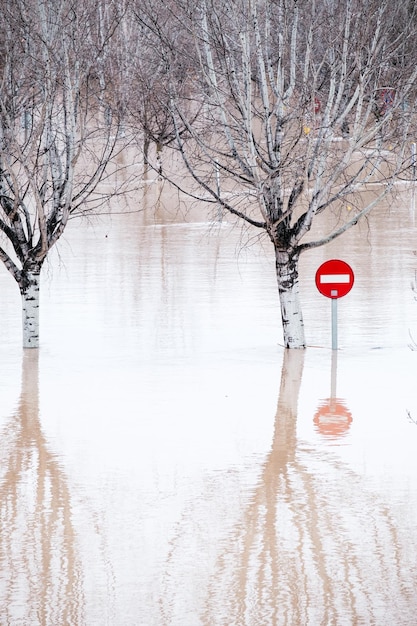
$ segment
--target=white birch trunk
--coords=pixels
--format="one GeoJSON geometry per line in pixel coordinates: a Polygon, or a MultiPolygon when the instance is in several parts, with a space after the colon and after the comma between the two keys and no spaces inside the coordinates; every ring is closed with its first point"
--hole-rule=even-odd
{"type": "Polygon", "coordinates": [[[23,341],[23,348],[39,348],[39,293],[40,271],[34,272],[26,272],[26,285],[21,287],[22,307],[23,341]]]}
{"type": "Polygon", "coordinates": [[[280,301],[284,344],[285,348],[297,348],[302,349],[306,347],[304,325],[299,293],[298,268],[298,256],[292,257],[286,252],[276,250],[276,269],[280,301]]]}

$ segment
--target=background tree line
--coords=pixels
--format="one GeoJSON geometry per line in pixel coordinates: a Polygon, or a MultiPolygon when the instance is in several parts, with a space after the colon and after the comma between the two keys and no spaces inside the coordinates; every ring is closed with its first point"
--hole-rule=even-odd
{"type": "MultiPolygon", "coordinates": [[[[305,348],[304,326],[299,298],[298,267],[300,253],[338,237],[392,192],[397,181],[410,176],[410,144],[414,131],[417,66],[415,53],[416,11],[414,3],[370,0],[192,0],[127,0],[78,3],[70,0],[4,0],[0,40],[0,257],[17,282],[22,293],[25,348],[38,345],[39,278],[43,260],[64,231],[70,217],[96,210],[98,205],[124,189],[103,183],[115,180],[116,155],[134,143],[146,164],[183,191],[211,207],[219,207],[268,237],[274,248],[285,347],[305,348]],[[338,215],[333,231],[323,234],[314,229],[315,217],[328,210],[338,215]]],[[[130,190],[139,184],[136,179],[124,178],[130,190]]]]}

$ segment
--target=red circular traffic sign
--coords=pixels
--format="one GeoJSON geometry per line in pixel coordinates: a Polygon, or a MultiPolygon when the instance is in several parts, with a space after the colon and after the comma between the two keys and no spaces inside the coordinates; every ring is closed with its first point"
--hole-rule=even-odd
{"type": "Polygon", "coordinates": [[[323,263],[318,269],[315,276],[315,280],[317,288],[321,294],[329,298],[339,298],[345,296],[352,288],[354,281],[354,274],[352,268],[344,261],[336,259],[332,259],[323,263]]]}

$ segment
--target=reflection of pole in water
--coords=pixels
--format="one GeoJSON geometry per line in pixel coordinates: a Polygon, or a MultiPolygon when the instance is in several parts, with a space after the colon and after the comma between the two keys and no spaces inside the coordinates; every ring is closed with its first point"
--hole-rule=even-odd
{"type": "Polygon", "coordinates": [[[332,349],[331,362],[331,397],[333,400],[336,396],[337,378],[337,351],[333,350],[332,349]]]}
{"type": "Polygon", "coordinates": [[[49,451],[39,420],[38,374],[38,349],[23,351],[22,388],[17,412],[2,433],[2,450],[3,456],[0,489],[0,559],[2,586],[0,597],[0,615],[9,624],[19,615],[19,623],[32,624],[82,624],[83,604],[81,571],[75,548],[76,542],[71,520],[70,494],[62,471],[56,458],[49,451]]]}

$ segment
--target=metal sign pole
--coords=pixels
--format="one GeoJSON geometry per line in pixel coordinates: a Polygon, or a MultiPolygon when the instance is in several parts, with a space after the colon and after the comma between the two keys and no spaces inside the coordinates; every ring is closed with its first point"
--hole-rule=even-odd
{"type": "Polygon", "coordinates": [[[338,350],[337,324],[337,294],[338,294],[337,290],[333,291],[332,289],[331,295],[333,296],[331,300],[332,324],[332,350],[338,350]]]}

